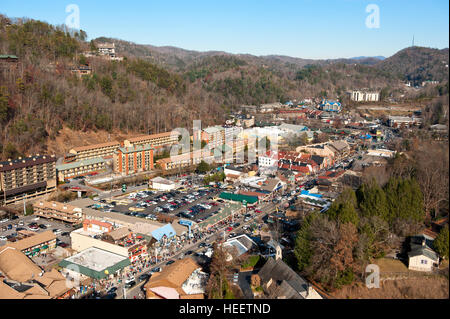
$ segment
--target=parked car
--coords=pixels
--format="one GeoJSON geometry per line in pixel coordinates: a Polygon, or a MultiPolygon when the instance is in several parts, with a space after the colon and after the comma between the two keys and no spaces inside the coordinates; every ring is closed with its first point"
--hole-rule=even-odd
{"type": "Polygon", "coordinates": [[[174,263],[176,261],[172,260],[169,260],[166,264],[166,265],[170,265],[174,263]]]}
{"type": "Polygon", "coordinates": [[[7,239],[7,237],[5,236],[0,236],[0,240],[2,241],[6,241],[7,239]]]}

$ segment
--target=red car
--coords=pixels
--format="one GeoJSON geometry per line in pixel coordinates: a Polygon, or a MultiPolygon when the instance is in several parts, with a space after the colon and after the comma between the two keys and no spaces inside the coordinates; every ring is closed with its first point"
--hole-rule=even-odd
{"type": "Polygon", "coordinates": [[[256,213],[262,213],[262,211],[260,210],[255,210],[256,213]]]}
{"type": "Polygon", "coordinates": [[[230,232],[234,229],[232,227],[228,227],[227,229],[226,227],[226,231],[230,232]]]}
{"type": "Polygon", "coordinates": [[[72,187],[73,190],[81,190],[81,188],[79,187],[72,187]]]}

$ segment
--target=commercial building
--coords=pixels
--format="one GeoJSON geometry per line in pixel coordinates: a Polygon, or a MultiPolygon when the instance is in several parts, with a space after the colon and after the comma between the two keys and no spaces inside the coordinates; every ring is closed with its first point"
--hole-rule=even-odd
{"type": "MultiPolygon", "coordinates": [[[[100,221],[112,223],[114,227],[124,227],[129,228],[132,232],[137,233],[144,234],[148,234],[157,229],[165,225],[155,221],[126,215],[121,213],[111,212],[107,214],[101,211],[90,208],[88,207],[98,203],[88,198],[80,199],[71,202],[71,205],[82,207],[85,218],[100,221]]],[[[74,232],[70,233],[73,234],[74,232]]]]}
{"type": "MultiPolygon", "coordinates": [[[[207,142],[210,148],[213,148],[221,146],[227,142],[231,142],[237,139],[242,132],[243,131],[242,127],[232,126],[212,126],[206,128],[202,130],[201,135],[201,140],[207,142]]],[[[199,137],[194,136],[194,139],[197,139],[199,137]]]]}
{"type": "Polygon", "coordinates": [[[112,157],[115,151],[120,147],[120,143],[118,141],[109,142],[100,144],[91,145],[79,147],[74,148],[69,151],[75,161],[79,161],[96,158],[103,157],[112,157]]]}
{"type": "Polygon", "coordinates": [[[207,274],[202,272],[200,267],[192,258],[188,257],[178,261],[166,267],[159,273],[154,273],[145,285],[146,297],[148,299],[203,299],[208,278],[207,274]]]}
{"type": "MultiPolygon", "coordinates": [[[[246,210],[245,206],[240,203],[227,203],[224,207],[220,209],[219,213],[213,215],[209,217],[205,220],[197,224],[198,229],[202,229],[206,230],[211,228],[220,223],[227,220],[232,220],[234,216],[241,214],[246,210]]],[[[244,196],[240,198],[248,199],[253,196],[244,196]]],[[[259,198],[253,197],[257,199],[259,198]]]]}
{"type": "Polygon", "coordinates": [[[75,279],[79,274],[98,280],[108,278],[117,274],[123,269],[131,264],[129,258],[109,252],[96,247],[91,247],[76,254],[60,262],[59,266],[63,268],[62,272],[75,279]]]}
{"type": "Polygon", "coordinates": [[[102,156],[97,158],[93,158],[60,165],[56,165],[56,168],[58,176],[58,180],[61,181],[75,177],[88,175],[95,172],[100,172],[106,170],[106,161],[102,156]]]}
{"type": "Polygon", "coordinates": [[[324,111],[331,112],[339,112],[342,110],[342,106],[340,102],[336,101],[332,101],[330,100],[324,99],[319,106],[320,109],[324,111]]]}
{"type": "Polygon", "coordinates": [[[244,203],[248,205],[253,205],[257,203],[258,201],[258,197],[254,196],[250,196],[239,194],[235,194],[226,192],[222,192],[219,196],[220,199],[222,199],[235,202],[240,202],[244,204],[244,203]]]}
{"type": "Polygon", "coordinates": [[[154,148],[149,144],[145,145],[136,145],[129,147],[122,147],[118,148],[114,155],[114,171],[123,175],[128,175],[133,173],[137,173],[154,169],[153,156],[154,148]]]}
{"type": "Polygon", "coordinates": [[[66,279],[56,269],[46,272],[40,268],[30,259],[18,249],[8,246],[0,247],[0,271],[1,275],[0,286],[0,299],[61,299],[70,289],[66,283],[66,279]]]}
{"type": "Polygon", "coordinates": [[[150,180],[149,185],[149,187],[156,190],[165,191],[169,191],[175,189],[176,185],[175,182],[169,180],[161,177],[157,177],[155,178],[150,180]]]}
{"type": "Polygon", "coordinates": [[[169,170],[186,168],[192,166],[198,165],[202,161],[209,162],[209,163],[214,161],[214,154],[208,154],[208,152],[204,152],[201,150],[174,156],[167,158],[161,159],[156,162],[162,170],[169,170]]]}
{"type": "Polygon", "coordinates": [[[407,127],[408,128],[414,126],[420,125],[422,123],[422,119],[417,117],[396,116],[389,116],[388,120],[388,124],[390,127],[399,128],[403,128],[407,127]]]}
{"type": "Polygon", "coordinates": [[[361,102],[375,102],[379,101],[379,92],[374,92],[358,90],[354,90],[350,92],[347,93],[349,94],[352,101],[361,102]]]}
{"type": "Polygon", "coordinates": [[[31,236],[12,243],[8,243],[5,247],[7,246],[12,247],[19,250],[23,253],[28,256],[32,256],[39,255],[40,253],[48,251],[56,248],[56,238],[55,234],[51,231],[46,231],[44,232],[35,234],[31,236]]]}
{"type": "Polygon", "coordinates": [[[57,183],[56,168],[56,158],[54,155],[50,156],[46,155],[38,155],[30,157],[22,158],[0,162],[0,205],[4,205],[15,204],[23,200],[33,199],[50,194],[56,190],[57,183]]]}
{"type": "MultiPolygon", "coordinates": [[[[76,252],[81,252],[93,247],[98,248],[111,253],[128,258],[132,262],[147,256],[147,247],[150,237],[144,234],[136,234],[126,227],[120,226],[119,227],[109,231],[103,231],[99,228],[95,229],[89,228],[78,229],[70,233],[72,247],[76,252]]],[[[92,226],[92,221],[89,222],[92,226]]]]}
{"type": "Polygon", "coordinates": [[[128,139],[124,141],[124,147],[150,145],[154,147],[167,146],[174,145],[172,144],[178,143],[178,136],[169,132],[162,133],[149,135],[140,136],[133,138],[128,139]]]}
{"type": "Polygon", "coordinates": [[[59,220],[67,223],[76,224],[80,224],[83,220],[83,213],[81,208],[80,208],[63,203],[52,201],[53,202],[45,201],[40,201],[33,204],[34,215],[48,219],[59,220]]]}

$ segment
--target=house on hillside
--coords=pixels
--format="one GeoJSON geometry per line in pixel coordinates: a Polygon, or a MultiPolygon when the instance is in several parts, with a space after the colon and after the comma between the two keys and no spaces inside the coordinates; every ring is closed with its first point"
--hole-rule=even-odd
{"type": "Polygon", "coordinates": [[[410,245],[411,249],[408,255],[408,268],[412,270],[421,271],[425,271],[429,272],[438,267],[439,263],[439,257],[437,253],[432,249],[434,240],[433,238],[424,234],[411,237],[410,245]]]}

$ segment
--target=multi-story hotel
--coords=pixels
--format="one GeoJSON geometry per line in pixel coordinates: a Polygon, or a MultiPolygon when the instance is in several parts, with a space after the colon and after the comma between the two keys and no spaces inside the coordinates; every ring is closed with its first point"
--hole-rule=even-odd
{"type": "Polygon", "coordinates": [[[111,157],[115,154],[113,153],[121,146],[119,141],[115,141],[111,142],[79,147],[74,148],[69,151],[69,155],[65,157],[71,161],[79,161],[83,160],[96,158],[101,157],[111,157]]]}
{"type": "Polygon", "coordinates": [[[153,156],[153,147],[148,144],[148,145],[125,147],[118,148],[114,156],[114,172],[120,173],[124,175],[128,175],[131,173],[136,173],[140,172],[147,171],[154,169],[153,156]]]}
{"type": "Polygon", "coordinates": [[[82,161],[74,162],[58,165],[56,167],[57,172],[59,181],[63,181],[66,179],[86,175],[90,173],[104,171],[106,168],[106,160],[100,156],[99,158],[95,158],[83,160],[82,161]]]}
{"type": "MultiPolygon", "coordinates": [[[[204,129],[201,133],[201,140],[207,142],[210,148],[213,148],[221,146],[227,142],[231,142],[237,139],[242,132],[243,131],[242,127],[232,126],[211,126],[213,127],[208,127],[204,129]]],[[[197,139],[198,137],[194,135],[194,139],[197,139]]]]}
{"type": "Polygon", "coordinates": [[[15,204],[24,199],[34,199],[38,197],[46,195],[56,190],[57,185],[56,176],[56,170],[55,165],[57,160],[55,156],[42,155],[37,155],[32,157],[22,158],[0,162],[0,205],[4,205],[15,204]]]}
{"type": "Polygon", "coordinates": [[[69,205],[64,203],[44,201],[40,201],[33,204],[34,215],[42,217],[48,219],[58,220],[73,224],[80,224],[83,220],[83,214],[82,209],[74,206],[69,205]]]}
{"type": "Polygon", "coordinates": [[[157,161],[157,163],[162,170],[169,170],[185,168],[191,166],[198,165],[202,161],[209,162],[214,160],[213,154],[209,154],[205,155],[205,153],[200,150],[196,151],[175,156],[171,156],[170,158],[165,158],[157,161]]]}
{"type": "Polygon", "coordinates": [[[178,138],[175,134],[172,136],[171,132],[161,133],[157,134],[140,136],[126,140],[124,142],[124,147],[138,146],[147,145],[152,145],[153,147],[166,146],[174,144],[178,142],[178,138]]]}

